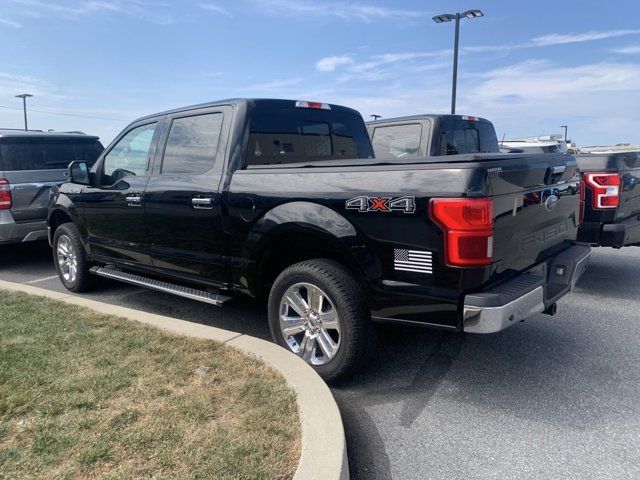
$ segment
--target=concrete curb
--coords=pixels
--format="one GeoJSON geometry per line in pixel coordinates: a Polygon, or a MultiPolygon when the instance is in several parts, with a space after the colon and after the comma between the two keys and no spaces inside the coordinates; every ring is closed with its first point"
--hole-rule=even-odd
{"type": "Polygon", "coordinates": [[[267,341],[239,333],[168,317],[101,302],[67,293],[60,293],[28,285],[0,280],[0,289],[47,297],[64,302],[89,308],[102,313],[118,316],[150,325],[174,333],[213,340],[227,345],[259,358],[282,374],[288,383],[296,392],[301,422],[301,454],[294,480],[349,480],[349,473],[344,430],[338,407],[328,387],[309,365],[295,355],[275,344],[267,341]]]}

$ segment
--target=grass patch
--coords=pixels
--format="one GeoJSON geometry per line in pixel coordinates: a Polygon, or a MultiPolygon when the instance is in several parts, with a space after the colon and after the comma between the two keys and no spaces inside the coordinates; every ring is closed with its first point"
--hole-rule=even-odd
{"type": "Polygon", "coordinates": [[[257,360],[214,342],[173,335],[126,320],[44,298],[0,291],[0,478],[23,479],[75,478],[234,479],[287,479],[293,477],[299,457],[300,430],[295,395],[281,376],[257,360]]]}

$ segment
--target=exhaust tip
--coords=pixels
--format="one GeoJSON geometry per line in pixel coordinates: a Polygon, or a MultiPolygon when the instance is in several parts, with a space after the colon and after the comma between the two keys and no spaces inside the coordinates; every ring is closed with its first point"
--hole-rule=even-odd
{"type": "Polygon", "coordinates": [[[557,303],[554,303],[541,313],[548,315],[553,316],[555,316],[557,312],[557,303]]]}

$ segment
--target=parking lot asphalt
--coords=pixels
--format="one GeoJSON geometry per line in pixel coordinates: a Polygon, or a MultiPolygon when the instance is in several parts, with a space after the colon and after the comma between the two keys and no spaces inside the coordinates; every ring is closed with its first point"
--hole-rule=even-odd
{"type": "MultiPolygon", "coordinates": [[[[380,341],[374,361],[356,376],[332,388],[342,414],[346,432],[352,479],[501,479],[510,478],[614,479],[640,479],[640,247],[620,250],[594,249],[591,266],[574,291],[561,301],[556,317],[540,315],[498,334],[478,336],[419,329],[384,327],[380,332],[380,341]]],[[[232,330],[262,338],[269,338],[265,307],[246,299],[236,299],[222,309],[160,293],[105,280],[86,297],[232,330]]],[[[0,278],[58,291],[65,291],[55,274],[48,245],[41,243],[0,248],[0,278]]]]}

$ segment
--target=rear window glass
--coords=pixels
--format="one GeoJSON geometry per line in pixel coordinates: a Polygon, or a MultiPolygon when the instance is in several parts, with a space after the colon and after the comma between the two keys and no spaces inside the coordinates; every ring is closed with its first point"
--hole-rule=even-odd
{"type": "Polygon", "coordinates": [[[4,138],[0,143],[0,165],[4,171],[31,170],[64,169],[73,161],[86,161],[91,167],[104,148],[99,141],[91,140],[90,141],[37,139],[33,138],[28,139],[4,138]]]}
{"type": "Polygon", "coordinates": [[[371,144],[362,118],[354,114],[333,111],[298,108],[279,108],[275,109],[259,108],[254,111],[250,125],[249,143],[246,157],[248,165],[283,164],[337,159],[374,158],[371,144]]]}
{"type": "Polygon", "coordinates": [[[416,156],[419,154],[419,149],[422,133],[422,124],[408,124],[404,125],[395,125],[380,127],[375,127],[372,143],[376,157],[381,158],[416,156]]]}
{"type": "Polygon", "coordinates": [[[457,118],[448,118],[440,121],[437,137],[438,143],[437,155],[451,155],[475,153],[492,153],[499,152],[499,147],[495,131],[493,127],[489,122],[464,120],[457,118]]]}

